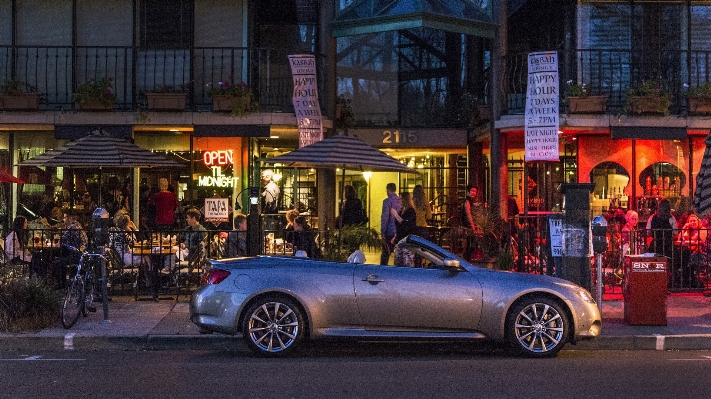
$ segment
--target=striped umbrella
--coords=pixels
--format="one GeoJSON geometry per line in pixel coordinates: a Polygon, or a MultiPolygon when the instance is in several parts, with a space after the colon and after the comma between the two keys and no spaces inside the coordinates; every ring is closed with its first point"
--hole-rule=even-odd
{"type": "Polygon", "coordinates": [[[132,168],[137,167],[176,167],[181,165],[163,156],[142,148],[121,138],[115,138],[102,131],[97,130],[91,134],[62,146],[39,155],[22,162],[20,166],[44,166],[81,168],[106,167],[132,168]]]}
{"type": "Polygon", "coordinates": [[[710,132],[705,141],[706,146],[699,172],[696,178],[696,184],[693,202],[693,207],[696,214],[700,217],[702,217],[711,211],[711,134],[710,132]]]}
{"type": "Polygon", "coordinates": [[[363,171],[391,171],[409,173],[417,173],[417,171],[401,163],[396,159],[369,145],[355,136],[344,132],[303,147],[285,154],[265,160],[265,162],[274,164],[279,163],[292,167],[338,168],[363,171]]]}

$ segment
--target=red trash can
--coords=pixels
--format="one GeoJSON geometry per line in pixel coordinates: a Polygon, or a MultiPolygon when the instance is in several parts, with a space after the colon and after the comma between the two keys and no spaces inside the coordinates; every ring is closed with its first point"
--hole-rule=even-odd
{"type": "Polygon", "coordinates": [[[624,304],[624,320],[631,325],[667,325],[667,298],[668,294],[667,285],[667,257],[648,254],[646,255],[629,255],[625,257],[623,286],[624,304]]]}

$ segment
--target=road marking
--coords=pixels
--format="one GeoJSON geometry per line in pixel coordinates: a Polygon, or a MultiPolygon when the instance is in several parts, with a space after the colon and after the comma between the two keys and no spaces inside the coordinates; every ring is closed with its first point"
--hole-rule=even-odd
{"type": "Polygon", "coordinates": [[[664,349],[665,336],[656,334],[654,334],[656,337],[656,350],[661,351],[665,350],[664,349]]]}
{"type": "Polygon", "coordinates": [[[44,359],[42,355],[35,355],[31,356],[28,356],[24,358],[16,359],[0,359],[0,361],[84,361],[87,359],[80,358],[76,359],[72,359],[50,358],[45,358],[44,359]]]}
{"type": "Polygon", "coordinates": [[[67,350],[73,350],[74,348],[73,344],[73,340],[75,333],[69,333],[64,336],[64,349],[67,350]]]}

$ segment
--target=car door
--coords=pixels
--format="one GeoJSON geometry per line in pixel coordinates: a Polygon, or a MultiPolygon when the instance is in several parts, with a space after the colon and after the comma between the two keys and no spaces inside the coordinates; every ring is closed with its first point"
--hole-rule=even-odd
{"type": "Polygon", "coordinates": [[[477,279],[470,272],[432,268],[420,268],[358,264],[355,269],[354,280],[356,301],[365,330],[402,331],[449,331],[476,330],[479,323],[482,303],[482,289],[477,279]]]}

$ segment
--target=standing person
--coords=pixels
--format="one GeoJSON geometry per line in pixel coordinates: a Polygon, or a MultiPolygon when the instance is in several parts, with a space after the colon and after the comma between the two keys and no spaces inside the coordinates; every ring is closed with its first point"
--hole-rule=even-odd
{"type": "Polygon", "coordinates": [[[204,241],[207,236],[207,231],[200,223],[202,213],[197,208],[191,208],[186,211],[186,221],[188,225],[181,238],[180,249],[188,252],[186,259],[190,262],[194,262],[199,260],[204,252],[204,241]]]}
{"type": "Polygon", "coordinates": [[[360,225],[365,223],[365,212],[362,206],[361,200],[357,198],[355,188],[351,185],[346,185],[344,188],[344,196],[345,200],[342,206],[340,216],[340,226],[355,225],[360,225]]]}
{"type": "Polygon", "coordinates": [[[269,169],[264,169],[261,174],[261,179],[264,186],[264,190],[261,195],[262,197],[262,214],[274,214],[278,213],[278,203],[280,192],[279,186],[273,181],[273,170],[269,169]]]}
{"type": "Polygon", "coordinates": [[[247,243],[246,239],[247,225],[247,217],[241,213],[234,217],[235,229],[229,232],[226,241],[226,257],[230,258],[247,256],[247,243]]]}
{"type": "Polygon", "coordinates": [[[169,191],[169,184],[167,178],[159,178],[159,191],[152,196],[149,201],[149,205],[153,205],[155,208],[155,223],[157,228],[162,231],[169,230],[174,227],[174,223],[175,213],[179,206],[177,197],[173,192],[169,191]]]}
{"type": "Polygon", "coordinates": [[[60,244],[62,244],[61,252],[61,256],[54,260],[51,265],[52,275],[59,288],[65,288],[68,265],[73,264],[78,264],[81,257],[81,251],[88,245],[88,239],[86,234],[81,225],[77,220],[77,215],[73,209],[66,209],[63,218],[65,229],[60,239],[60,244]],[[72,246],[75,250],[63,246],[65,245],[72,246]]]}
{"type": "Polygon", "coordinates": [[[672,257],[673,241],[673,236],[677,234],[678,228],[676,220],[671,214],[671,208],[669,200],[663,198],[658,204],[657,210],[648,220],[646,225],[647,233],[653,237],[648,251],[672,257]]]}
{"type": "Polygon", "coordinates": [[[479,204],[475,201],[478,193],[478,188],[472,184],[469,184],[467,191],[467,196],[462,208],[461,215],[461,220],[462,226],[470,229],[476,233],[482,233],[481,228],[477,225],[476,221],[476,217],[479,211],[479,204]]]}
{"type": "MultiPolygon", "coordinates": [[[[402,248],[402,244],[406,237],[414,233],[416,226],[416,219],[417,217],[412,198],[409,192],[401,192],[400,198],[402,206],[400,212],[394,214],[396,221],[396,234],[391,243],[395,246],[394,264],[397,266],[405,266],[412,267],[414,264],[414,254],[406,249],[402,248]]],[[[391,212],[395,212],[393,209],[391,212]]]]}
{"type": "Polygon", "coordinates": [[[315,240],[314,232],[308,224],[304,216],[298,216],[294,222],[294,233],[293,248],[295,252],[300,251],[304,251],[309,258],[321,258],[321,252],[315,240]]]}
{"type": "Polygon", "coordinates": [[[392,241],[396,234],[395,218],[392,213],[392,209],[397,213],[399,213],[402,207],[402,205],[399,197],[396,193],[397,188],[395,183],[389,183],[386,185],[387,197],[383,202],[381,216],[381,241],[382,249],[380,263],[382,265],[388,265],[390,255],[394,249],[394,245],[392,241]]]}
{"type": "Polygon", "coordinates": [[[419,184],[414,187],[412,197],[414,208],[416,215],[415,228],[413,233],[426,239],[429,239],[429,233],[427,229],[428,225],[427,221],[432,218],[432,213],[430,205],[422,185],[419,184]]]}

